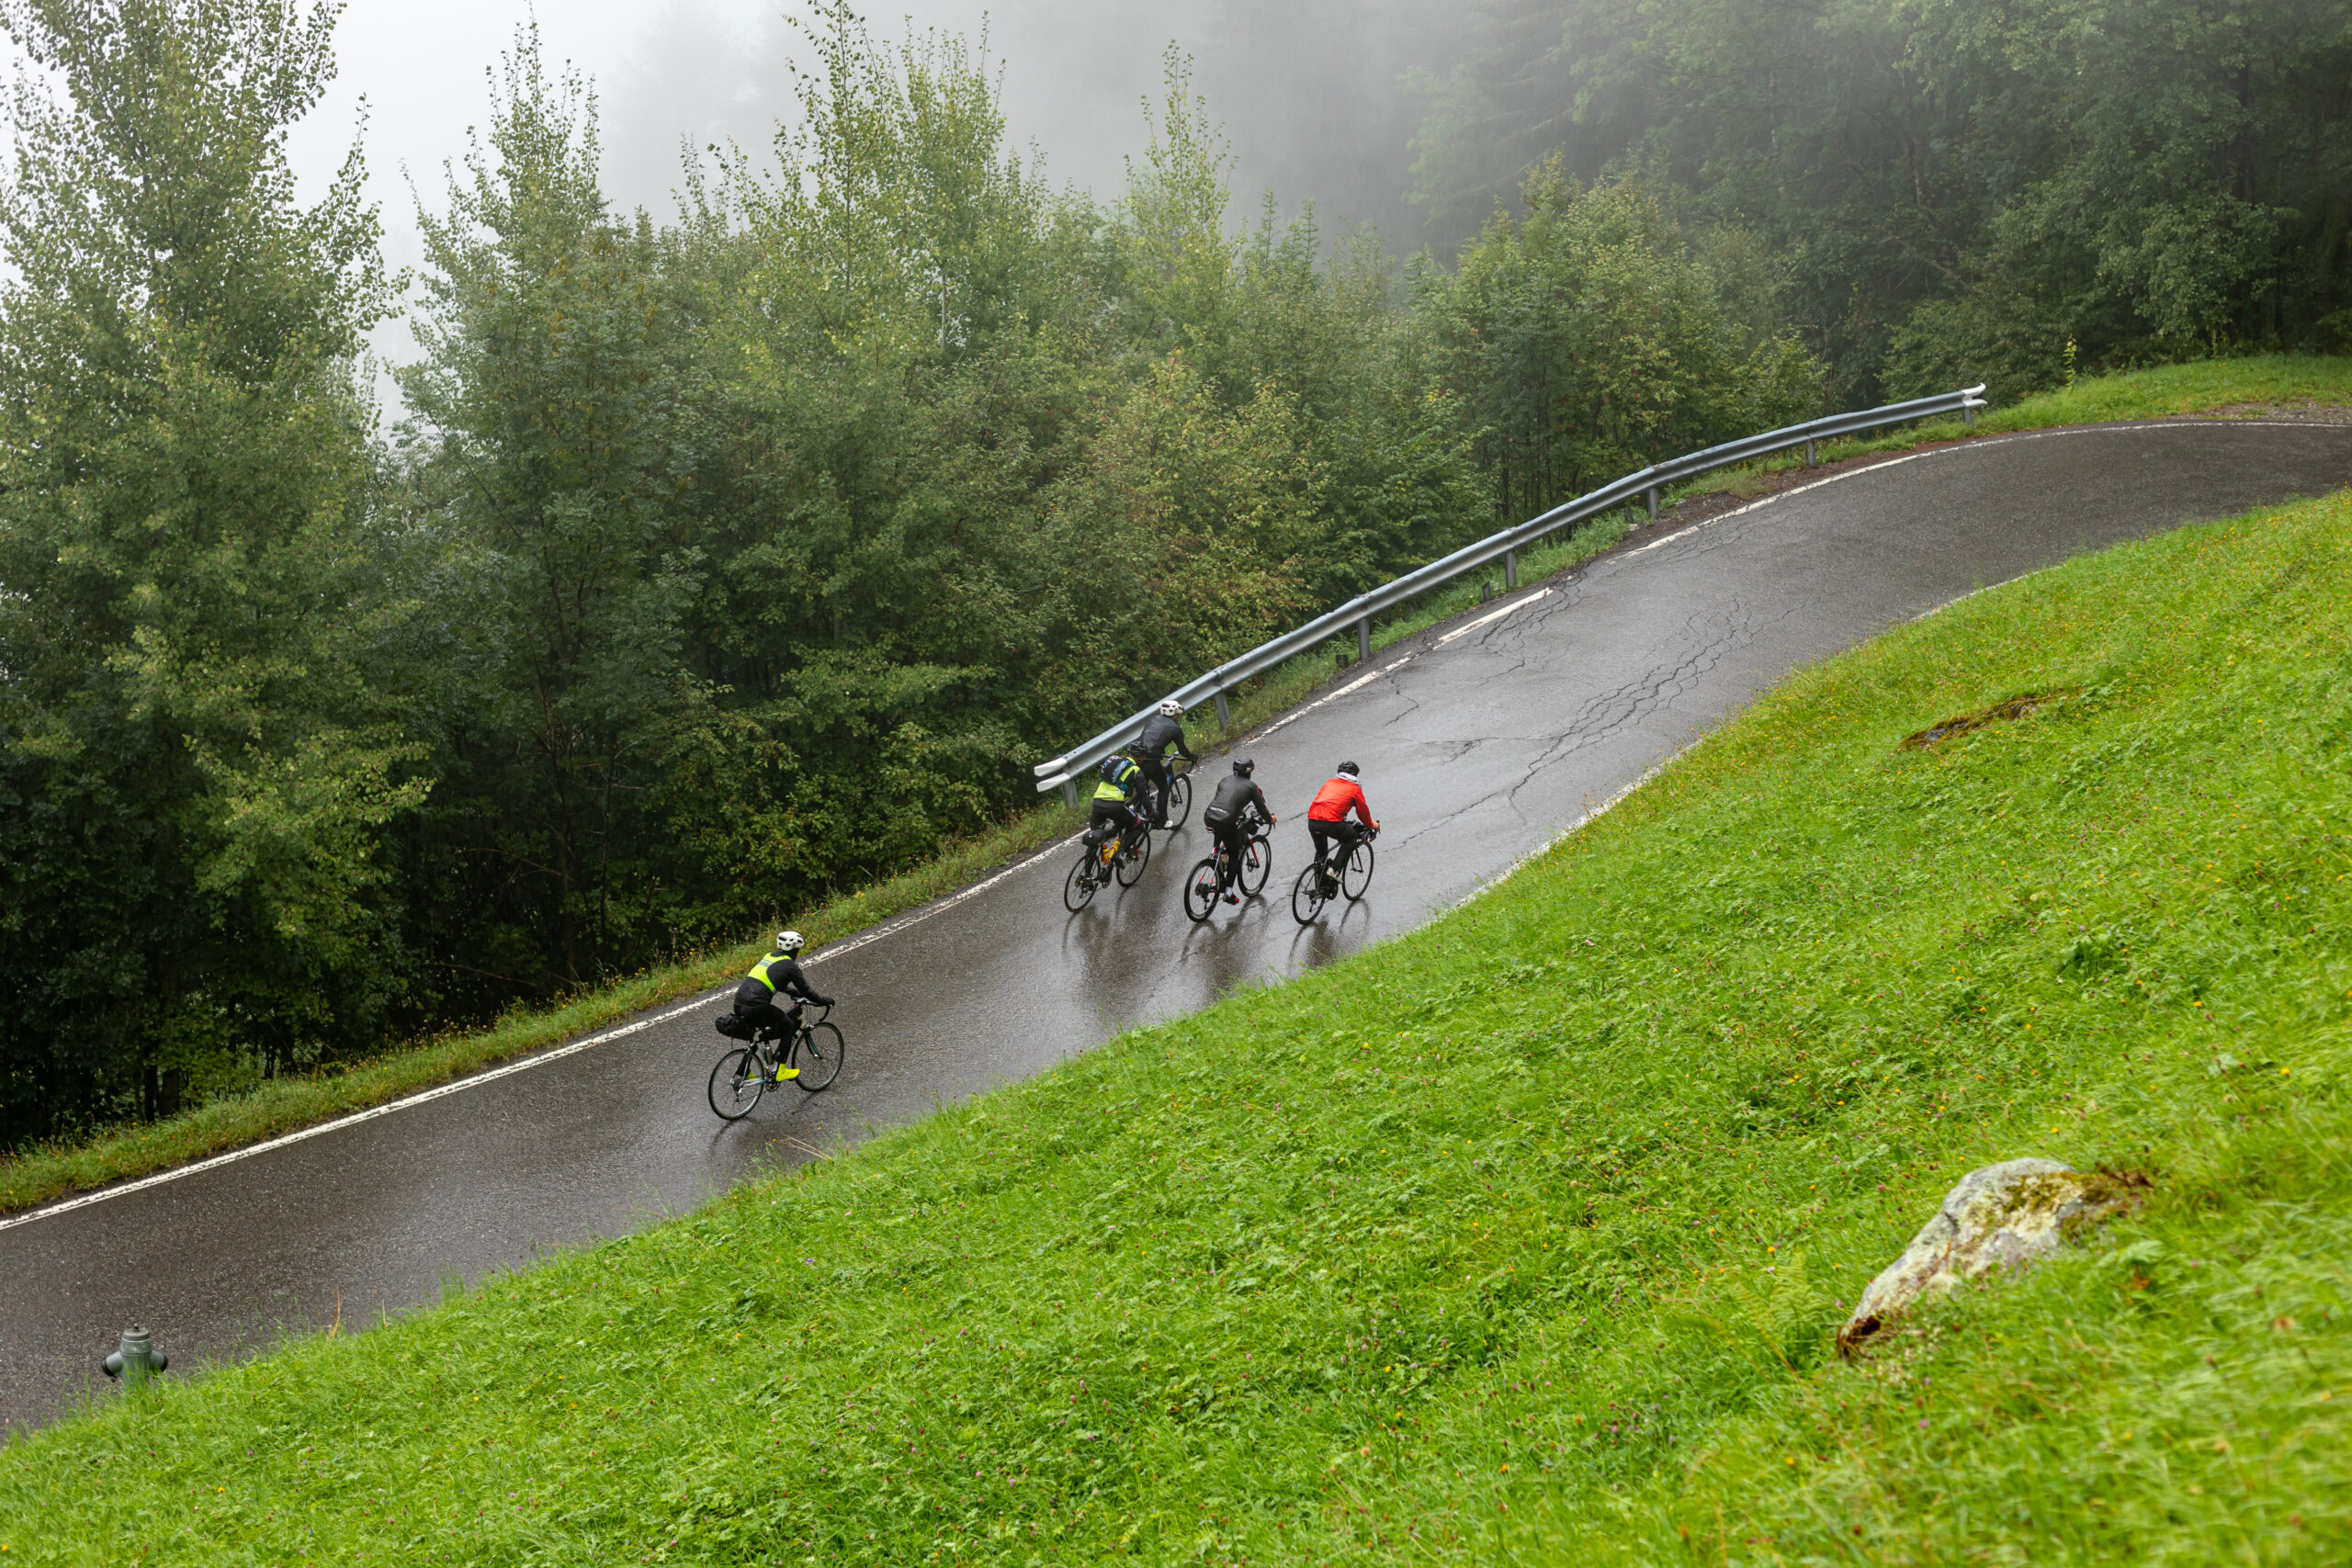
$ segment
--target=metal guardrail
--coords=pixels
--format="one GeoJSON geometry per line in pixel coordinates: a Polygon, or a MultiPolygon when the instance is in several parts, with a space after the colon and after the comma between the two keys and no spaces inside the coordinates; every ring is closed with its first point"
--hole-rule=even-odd
{"type": "MultiPolygon", "coordinates": [[[[1811,464],[1815,443],[1836,436],[1955,412],[1973,423],[1974,410],[1985,406],[1984,384],[1953,392],[1830,416],[1745,438],[1652,465],[1406,574],[1212,670],[1168,694],[1189,709],[1203,700],[1215,700],[1222,725],[1227,716],[1227,694],[1242,682],[1353,626],[1356,630],[1360,660],[1369,660],[1371,618],[1501,557],[1506,562],[1506,590],[1517,587],[1516,553],[1549,533],[1646,497],[1650,513],[1656,516],[1660,490],[1690,478],[1804,445],[1811,464]]],[[[1128,746],[1158,705],[1156,702],[1082,744],[1035,768],[1039,792],[1069,787],[1112,753],[1128,746]]]]}

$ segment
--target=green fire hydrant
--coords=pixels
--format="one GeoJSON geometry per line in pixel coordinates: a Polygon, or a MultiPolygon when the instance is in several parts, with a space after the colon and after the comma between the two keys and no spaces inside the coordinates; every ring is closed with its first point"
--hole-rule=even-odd
{"type": "Polygon", "coordinates": [[[123,1381],[127,1392],[138,1391],[153,1375],[163,1372],[168,1367],[168,1357],[153,1348],[150,1331],[141,1325],[122,1330],[119,1349],[106,1357],[102,1364],[107,1376],[123,1381]]]}

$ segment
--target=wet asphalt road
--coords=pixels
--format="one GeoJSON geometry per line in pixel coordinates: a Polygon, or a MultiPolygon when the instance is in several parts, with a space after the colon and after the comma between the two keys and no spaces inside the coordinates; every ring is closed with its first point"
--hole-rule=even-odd
{"type": "Polygon", "coordinates": [[[1158,840],[1143,880],[1070,917],[1059,900],[1071,848],[1059,845],[978,886],[816,955],[811,980],[841,999],[849,1066],[827,1093],[772,1095],[749,1122],[725,1126],[707,1109],[704,1080],[723,1043],[710,1029],[711,1001],[658,1010],[616,1038],[315,1135],[81,1207],[0,1220],[0,1424],[36,1425],[102,1381],[94,1369],[123,1325],[142,1321],[183,1369],[339,1318],[347,1327],[437,1298],[445,1280],[514,1267],[541,1248],[631,1231],[819,1146],[1050,1066],[1129,1024],[1198,1009],[1240,983],[1296,972],[1421,923],[1562,830],[1792,671],[1975,589],[2160,527],[2352,484],[2352,427],[2245,423],[2113,427],[1984,440],[1843,472],[1676,534],[1661,529],[1581,570],[1385,650],[1361,678],[1247,739],[1280,823],[1266,897],[1193,928],[1180,909],[1180,880],[1207,846],[1200,825],[1158,840]],[[1340,759],[1355,758],[1384,831],[1371,896],[1304,931],[1288,915],[1287,890],[1306,852],[1304,806],[1340,759]]]}

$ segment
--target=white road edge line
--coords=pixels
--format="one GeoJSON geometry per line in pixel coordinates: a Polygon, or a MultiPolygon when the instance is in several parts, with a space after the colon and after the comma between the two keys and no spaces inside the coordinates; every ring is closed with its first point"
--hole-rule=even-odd
{"type": "Polygon", "coordinates": [[[1792,498],[1839,480],[1942,454],[1959,448],[1936,448],[1834,474],[1759,499],[1716,516],[1697,522],[1674,533],[1626,552],[1626,559],[1675,542],[1700,531],[1777,502],[1792,498]]]}
{"type": "MultiPolygon", "coordinates": [[[[1624,785],[1614,795],[1590,809],[1544,841],[1498,872],[1453,902],[1457,910],[1471,905],[1505,884],[1537,861],[1545,856],[1578,832],[1622,807],[1634,792],[1656,778],[1666,770],[1673,766],[1706,743],[1714,731],[1710,731],[1680,746],[1669,756],[1654,762],[1628,785],[1624,785]]],[[[1982,592],[1996,592],[2003,588],[2012,588],[2027,579],[2035,579],[2046,571],[2053,571],[2066,562],[2056,562],[2049,567],[2034,567],[2031,571],[2021,571],[2011,579],[2003,579],[1997,583],[1986,583],[1979,588],[1973,588],[1954,600],[1945,600],[1942,604],[1932,604],[1912,617],[1912,624],[1926,621],[1967,602],[1982,592]]],[[[2026,440],[2036,440],[2041,434],[2059,434],[2049,430],[2037,430],[2037,433],[2020,433],[2026,440]]],[[[2300,425],[2303,422],[2291,419],[2276,419],[2267,423],[2278,425],[2300,425]]],[[[2256,423],[2249,419],[2238,423],[2256,423]]],[[[1660,547],[1666,542],[1660,537],[1660,547]]],[[[1684,534],[1689,534],[1689,529],[1684,529],[1684,534]]],[[[1798,491],[1787,491],[1793,495],[1798,491]]]]}
{"type": "MultiPolygon", "coordinates": [[[[728,993],[711,992],[659,1014],[372,1108],[158,1173],[0,1219],[1,1232],[243,1160],[554,1062],[710,1005],[728,993]]],[[[1935,456],[2059,435],[2193,428],[2309,427],[2311,422],[2215,420],[2017,433],[1939,447],[1843,471],[1753,502],[1628,551],[1627,559],[1772,502],[1786,500],[1829,483],[1935,456]]],[[[839,956],[922,922],[1046,860],[1062,846],[1058,843],[915,914],[830,946],[808,959],[808,965],[839,956]]],[[[1465,904],[1502,883],[1566,838],[1612,808],[1689,750],[1687,745],[1460,900],[1465,904]]],[[[1355,679],[1261,731],[1261,738],[1410,663],[1410,654],[1355,679]]],[[[1548,588],[1512,603],[1437,639],[1442,645],[1550,594],[1548,588]]]]}
{"type": "Polygon", "coordinates": [[[1701,521],[1626,552],[1623,558],[1631,558],[1774,502],[1791,499],[1826,485],[1929,457],[1979,450],[2014,443],[2074,435],[2136,433],[2203,428],[2327,428],[2313,422],[2279,420],[2184,420],[2088,426],[2013,433],[1962,441],[1850,468],[1754,501],[1727,512],[1701,521]]]}
{"type": "Polygon", "coordinates": [[[1651,765],[1634,780],[1623,786],[1541,844],[1526,852],[1496,875],[1483,882],[1456,900],[1453,908],[1463,908],[1496,889],[1592,822],[1609,813],[1708,739],[1705,734],[1690,741],[1666,758],[1651,765]]]}
{"type": "Polygon", "coordinates": [[[477,1074],[424,1091],[159,1173],[66,1200],[15,1216],[0,1218],[0,1231],[58,1215],[257,1156],[545,1065],[640,1031],[710,1004],[714,997],[707,994],[661,1013],[477,1074]]]}
{"type": "MultiPolygon", "coordinates": [[[[1565,828],[1459,898],[1453,908],[1461,908],[1481,898],[1600,817],[1605,816],[1712,737],[1713,731],[1690,740],[1578,817],[1565,828]]],[[[2006,588],[2056,568],[2046,565],[1994,584],[1985,584],[1912,617],[1913,623],[1922,622],[1978,595],[2006,588]]]]}
{"type": "Polygon", "coordinates": [[[1411,661],[1413,655],[1408,654],[1377,670],[1368,671],[1315,701],[1291,713],[1259,733],[1258,739],[1261,740],[1298,719],[1341,697],[1348,695],[1377,680],[1393,673],[1411,661]]]}
{"type": "MultiPolygon", "coordinates": [[[[176,1168],[0,1219],[0,1231],[62,1214],[261,1155],[552,1063],[714,1004],[729,994],[722,990],[705,994],[660,1013],[400,1099],[176,1168]]],[[[869,942],[907,929],[1046,859],[1055,852],[1050,848],[915,914],[830,946],[808,959],[808,965],[856,950],[869,942]]]]}
{"type": "Polygon", "coordinates": [[[1553,590],[1546,588],[1504,605],[1439,637],[1435,646],[1442,646],[1506,616],[1525,606],[1548,597],[1553,590]]]}

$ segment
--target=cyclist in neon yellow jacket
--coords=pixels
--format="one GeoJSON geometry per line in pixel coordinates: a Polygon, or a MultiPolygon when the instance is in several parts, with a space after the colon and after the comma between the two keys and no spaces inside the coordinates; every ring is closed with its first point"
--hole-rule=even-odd
{"type": "Polygon", "coordinates": [[[1148,782],[1143,768],[1130,757],[1114,753],[1101,764],[1090,822],[1090,838],[1100,843],[1102,828],[1110,823],[1115,832],[1124,835],[1143,821],[1139,807],[1148,782]]]}
{"type": "MultiPolygon", "coordinates": [[[[775,951],[753,965],[737,989],[733,1003],[733,1013],[751,1026],[742,1038],[755,1038],[757,1030],[767,1027],[787,1041],[797,1028],[801,1003],[811,1002],[830,1009],[834,1000],[811,990],[796,955],[805,947],[805,939],[797,931],[786,930],[777,934],[775,951]],[[779,992],[794,999],[789,1011],[775,1004],[779,992]]],[[[797,1067],[784,1067],[775,1076],[781,1081],[797,1077],[797,1067]]]]}

